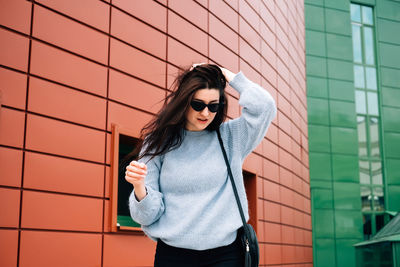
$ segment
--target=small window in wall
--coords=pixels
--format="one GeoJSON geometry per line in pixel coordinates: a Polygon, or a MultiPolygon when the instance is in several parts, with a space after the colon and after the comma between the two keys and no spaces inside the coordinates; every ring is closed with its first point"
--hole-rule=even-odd
{"type": "Polygon", "coordinates": [[[257,211],[257,176],[254,174],[243,170],[243,175],[246,193],[248,201],[249,214],[250,218],[249,219],[249,223],[252,225],[256,232],[257,232],[257,218],[258,220],[257,211]]]}
{"type": "Polygon", "coordinates": [[[140,139],[129,130],[114,124],[112,124],[112,145],[111,149],[112,153],[111,160],[111,178],[110,187],[111,185],[110,195],[111,209],[110,207],[111,217],[111,231],[115,232],[119,230],[140,230],[140,225],[130,217],[129,204],[129,196],[133,189],[132,185],[125,180],[125,169],[129,162],[136,159],[138,155],[128,155],[140,145],[140,139]]]}

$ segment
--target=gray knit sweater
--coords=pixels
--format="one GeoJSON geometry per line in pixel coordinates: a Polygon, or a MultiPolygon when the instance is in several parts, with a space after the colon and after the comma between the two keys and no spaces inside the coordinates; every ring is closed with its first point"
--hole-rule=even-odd
{"type": "MultiPolygon", "coordinates": [[[[153,240],[159,239],[172,246],[190,249],[203,250],[227,245],[233,242],[236,237],[236,230],[242,226],[239,212],[216,133],[205,131],[185,131],[182,145],[177,148],[161,156],[157,156],[147,163],[148,171],[145,181],[147,192],[147,196],[138,203],[133,191],[129,199],[131,218],[142,225],[143,231],[153,240]]],[[[243,107],[241,117],[223,123],[220,128],[221,134],[229,159],[237,188],[246,218],[248,220],[248,206],[244,187],[242,171],[242,164],[246,156],[260,143],[276,113],[276,105],[270,94],[258,85],[250,81],[240,71],[229,84],[240,93],[239,104],[243,107]]],[[[140,162],[147,162],[148,158],[144,157],[140,162]]]]}

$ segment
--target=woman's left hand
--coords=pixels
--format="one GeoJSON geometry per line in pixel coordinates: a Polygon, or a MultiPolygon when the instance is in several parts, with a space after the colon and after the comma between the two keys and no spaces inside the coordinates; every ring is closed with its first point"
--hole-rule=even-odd
{"type": "Polygon", "coordinates": [[[231,82],[236,74],[225,68],[221,67],[220,68],[226,79],[228,83],[231,82]]]}

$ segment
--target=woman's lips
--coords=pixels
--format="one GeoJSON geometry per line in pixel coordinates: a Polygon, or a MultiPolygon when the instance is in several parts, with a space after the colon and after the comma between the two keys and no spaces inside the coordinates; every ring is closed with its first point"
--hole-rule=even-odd
{"type": "Polygon", "coordinates": [[[207,119],[202,119],[198,118],[197,120],[201,123],[205,123],[209,120],[207,119]]]}

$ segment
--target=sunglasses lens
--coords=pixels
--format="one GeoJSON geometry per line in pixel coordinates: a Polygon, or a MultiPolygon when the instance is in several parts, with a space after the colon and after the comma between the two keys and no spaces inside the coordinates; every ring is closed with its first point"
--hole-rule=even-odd
{"type": "Polygon", "coordinates": [[[190,106],[191,104],[191,106],[195,111],[199,111],[203,110],[206,106],[206,104],[202,102],[196,101],[191,101],[190,106]]]}
{"type": "Polygon", "coordinates": [[[214,103],[216,104],[209,104],[208,107],[209,111],[214,113],[217,112],[220,106],[220,104],[218,103],[214,103]]]}

